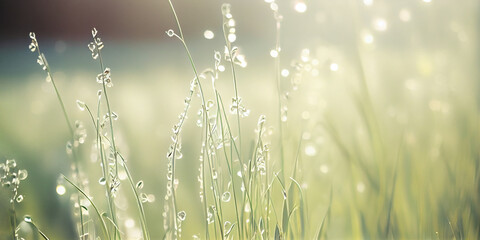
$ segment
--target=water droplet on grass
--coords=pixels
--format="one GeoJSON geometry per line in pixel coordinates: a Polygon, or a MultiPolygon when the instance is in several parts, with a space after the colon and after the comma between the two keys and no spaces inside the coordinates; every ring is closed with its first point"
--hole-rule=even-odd
{"type": "Polygon", "coordinates": [[[387,30],[388,26],[388,24],[386,20],[382,18],[378,18],[373,21],[373,28],[378,31],[383,31],[387,30]]]}
{"type": "Polygon", "coordinates": [[[338,71],[339,69],[339,65],[336,63],[331,63],[330,66],[330,70],[334,72],[338,71]]]}
{"type": "Polygon", "coordinates": [[[228,22],[228,26],[230,27],[234,27],[235,25],[235,20],[233,19],[229,19],[228,22]]]}
{"type": "Polygon", "coordinates": [[[236,35],[234,33],[230,33],[229,35],[228,33],[228,40],[231,44],[232,43],[236,41],[236,35]]]}
{"type": "Polygon", "coordinates": [[[207,39],[209,39],[209,40],[214,38],[214,33],[210,30],[206,30],[204,33],[204,37],[207,39]]]}
{"type": "Polygon", "coordinates": [[[103,177],[101,177],[98,182],[99,182],[100,185],[105,185],[106,183],[106,179],[103,177]]]}
{"type": "Polygon", "coordinates": [[[231,195],[229,191],[227,191],[223,193],[222,196],[222,201],[225,202],[229,202],[231,198],[231,195]]]}
{"type": "Polygon", "coordinates": [[[96,28],[93,28],[92,31],[92,37],[95,38],[98,32],[96,28]]]}
{"type": "Polygon", "coordinates": [[[140,181],[136,184],[136,188],[139,189],[143,189],[144,185],[144,183],[142,180],[140,181]]]}
{"type": "Polygon", "coordinates": [[[57,184],[56,191],[58,195],[64,195],[66,192],[66,190],[64,186],[60,184],[58,186],[57,184]]]}
{"type": "Polygon", "coordinates": [[[311,157],[316,155],[317,152],[315,146],[311,144],[308,144],[305,148],[305,153],[307,156],[311,156],[311,157]]]}
{"type": "Polygon", "coordinates": [[[36,49],[36,45],[32,42],[31,44],[30,42],[29,48],[31,52],[34,52],[36,49]]]}
{"type": "Polygon", "coordinates": [[[274,58],[278,57],[278,51],[275,50],[271,50],[270,52],[270,56],[274,58]]]}
{"type": "Polygon", "coordinates": [[[274,2],[273,1],[270,5],[271,10],[276,11],[278,11],[278,4],[277,4],[274,2]]]}
{"type": "Polygon", "coordinates": [[[83,101],[77,100],[76,99],[76,103],[77,107],[81,110],[79,111],[84,111],[85,109],[85,103],[83,101]]]}
{"type": "Polygon", "coordinates": [[[18,195],[20,196],[17,196],[16,200],[18,203],[22,202],[24,198],[23,195],[18,195]]]}
{"type": "Polygon", "coordinates": [[[148,202],[148,198],[147,194],[143,193],[140,194],[140,199],[142,203],[148,202]]]}
{"type": "Polygon", "coordinates": [[[24,180],[28,177],[28,173],[27,171],[22,169],[23,170],[19,170],[18,173],[18,179],[20,180],[24,180]]]}
{"type": "Polygon", "coordinates": [[[28,223],[31,223],[32,222],[32,218],[28,215],[25,215],[24,217],[24,221],[28,223]]]}
{"type": "Polygon", "coordinates": [[[178,220],[181,221],[185,221],[186,217],[186,213],[185,211],[181,211],[177,213],[178,220]]]}
{"type": "Polygon", "coordinates": [[[15,168],[17,165],[15,160],[13,159],[8,159],[10,160],[6,160],[6,166],[9,168],[15,168]]]}
{"type": "Polygon", "coordinates": [[[173,37],[175,34],[175,32],[171,29],[170,29],[167,31],[166,32],[169,37],[173,37]]]}
{"type": "Polygon", "coordinates": [[[300,13],[304,13],[307,9],[307,5],[303,2],[298,2],[299,3],[296,3],[294,8],[296,9],[294,10],[300,13]]]}

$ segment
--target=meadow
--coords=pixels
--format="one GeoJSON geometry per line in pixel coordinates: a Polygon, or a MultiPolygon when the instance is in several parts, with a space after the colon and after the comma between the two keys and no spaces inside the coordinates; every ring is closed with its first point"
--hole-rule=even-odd
{"type": "Polygon", "coordinates": [[[480,239],[480,210],[479,45],[480,2],[464,0],[457,3],[435,0],[414,0],[394,2],[374,0],[352,1],[290,1],[268,0],[252,3],[237,1],[208,3],[209,11],[190,16],[194,8],[203,3],[166,0],[161,12],[170,19],[165,29],[158,27],[163,37],[146,41],[120,41],[100,27],[78,30],[90,39],[67,42],[43,37],[43,31],[25,32],[23,39],[0,43],[0,239],[340,239],[480,239]]]}

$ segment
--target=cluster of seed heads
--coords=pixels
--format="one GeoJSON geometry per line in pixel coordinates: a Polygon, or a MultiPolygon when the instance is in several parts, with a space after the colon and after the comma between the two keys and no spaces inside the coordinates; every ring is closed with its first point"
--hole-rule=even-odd
{"type": "Polygon", "coordinates": [[[242,102],[242,98],[240,97],[238,97],[238,99],[234,97],[233,99],[232,97],[232,103],[230,106],[230,111],[232,114],[236,114],[238,113],[241,117],[245,117],[249,116],[250,112],[250,110],[245,107],[242,102]]]}
{"type": "Polygon", "coordinates": [[[92,56],[93,59],[97,59],[99,55],[101,49],[103,49],[104,45],[100,37],[97,37],[98,32],[95,27],[92,30],[92,36],[94,40],[88,44],[88,47],[91,52],[92,56]]]}
{"type": "Polygon", "coordinates": [[[47,82],[51,82],[52,77],[51,79],[50,73],[48,70],[49,66],[47,61],[43,53],[40,52],[38,42],[36,38],[36,36],[34,32],[30,32],[29,34],[30,40],[31,38],[31,43],[29,44],[29,48],[31,52],[33,52],[37,51],[38,55],[37,59],[37,63],[42,67],[42,70],[46,71],[47,75],[46,80],[47,82]]]}
{"type": "Polygon", "coordinates": [[[15,201],[19,203],[23,201],[23,195],[18,195],[18,190],[20,186],[20,182],[26,179],[28,175],[27,171],[23,169],[18,169],[15,159],[9,159],[4,163],[0,163],[0,183],[6,190],[10,192],[10,203],[14,203],[15,201]]]}
{"type": "Polygon", "coordinates": [[[105,68],[103,72],[97,75],[96,79],[97,83],[105,84],[105,86],[110,87],[114,86],[113,85],[111,78],[111,71],[109,67],[105,68]]]}
{"type": "Polygon", "coordinates": [[[221,10],[222,8],[223,21],[225,32],[226,35],[227,33],[227,40],[231,43],[235,42],[236,40],[236,36],[235,31],[236,33],[235,25],[235,21],[232,16],[231,11],[231,5],[229,4],[223,4],[221,10]]]}

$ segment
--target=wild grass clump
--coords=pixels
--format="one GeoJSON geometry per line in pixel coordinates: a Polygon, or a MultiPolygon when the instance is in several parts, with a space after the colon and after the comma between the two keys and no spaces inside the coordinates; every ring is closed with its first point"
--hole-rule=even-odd
{"type": "MultiPolygon", "coordinates": [[[[192,78],[177,119],[172,125],[171,132],[162,136],[169,139],[169,144],[158,149],[166,149],[165,157],[157,160],[164,167],[140,174],[135,170],[142,159],[129,159],[120,131],[121,110],[110,95],[115,89],[115,69],[111,69],[103,57],[105,45],[96,28],[91,29],[92,40],[87,47],[98,69],[96,76],[90,76],[98,91],[93,99],[80,99],[74,102],[87,121],[73,120],[72,109],[68,109],[64,97],[35,33],[29,33],[30,47],[46,76],[46,82],[52,86],[64,118],[69,135],[64,148],[72,171],[59,175],[56,191],[59,196],[69,193],[76,239],[261,239],[377,238],[382,239],[409,238],[437,238],[474,239],[479,237],[479,190],[478,134],[467,131],[478,127],[477,121],[459,111],[456,120],[466,124],[460,133],[444,127],[455,121],[432,117],[440,122],[437,126],[446,137],[423,134],[425,142],[420,143],[411,127],[386,121],[371,90],[358,43],[351,47],[353,58],[342,67],[353,69],[357,83],[348,86],[348,117],[339,117],[342,105],[333,105],[333,109],[326,109],[317,98],[306,98],[319,95],[317,77],[321,71],[336,72],[341,68],[330,60],[320,63],[320,56],[307,48],[300,51],[299,59],[285,60],[281,31],[284,19],[276,0],[266,1],[273,16],[274,41],[269,51],[274,68],[271,80],[275,99],[274,114],[260,113],[251,110],[247,92],[242,90],[240,74],[249,63],[238,45],[235,16],[231,4],[223,4],[221,8],[223,43],[211,56],[211,67],[198,69],[172,0],[168,1],[176,26],[166,31],[167,36],[176,40],[183,49],[190,67],[192,78]],[[432,140],[437,154],[430,164],[426,149],[432,140]],[[146,176],[151,174],[160,179],[162,185],[150,187],[146,176]],[[160,207],[161,217],[148,211],[152,205],[160,207]],[[448,178],[445,187],[433,184],[441,178],[448,178]],[[186,131],[189,121],[198,128],[191,133],[186,131]],[[426,170],[432,165],[437,167],[438,174],[426,170]],[[192,183],[185,174],[196,174],[192,183]],[[195,171],[182,171],[185,166],[195,171]]],[[[15,206],[24,200],[19,190],[20,183],[27,178],[27,170],[19,170],[14,159],[0,164],[1,200],[7,201],[5,214],[9,217],[10,231],[0,236],[14,239],[49,238],[27,214],[20,222],[15,206]]],[[[441,103],[431,102],[431,108],[437,112],[445,108],[441,103]]],[[[306,4],[296,7],[298,12],[306,11],[306,4]]],[[[205,38],[212,38],[214,33],[205,33],[205,38]]]]}

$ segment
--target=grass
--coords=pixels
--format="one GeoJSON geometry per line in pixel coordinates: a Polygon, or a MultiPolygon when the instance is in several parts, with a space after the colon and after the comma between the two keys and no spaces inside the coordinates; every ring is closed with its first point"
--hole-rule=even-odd
{"type": "MultiPolygon", "coordinates": [[[[361,43],[354,41],[350,60],[339,66],[327,61],[327,70],[319,66],[319,56],[307,49],[302,50],[299,60],[293,59],[290,67],[286,67],[281,31],[285,21],[276,2],[272,0],[268,5],[272,11],[275,31],[271,63],[274,67],[270,81],[276,104],[273,111],[259,114],[247,97],[251,96],[242,86],[242,73],[248,64],[237,43],[235,12],[229,4],[221,5],[223,42],[212,56],[213,65],[201,71],[184,32],[172,0],[167,0],[177,27],[166,30],[166,35],[176,40],[183,49],[193,77],[178,118],[169,133],[161,136],[170,139],[165,157],[154,160],[166,170],[141,169],[141,158],[128,159],[128,148],[122,140],[122,117],[117,115],[119,103],[113,101],[115,69],[111,70],[104,61],[104,44],[97,29],[92,29],[92,42],[87,46],[99,66],[97,99],[77,100],[76,105],[89,123],[72,122],[72,112],[52,69],[40,47],[35,34],[31,33],[30,50],[38,55],[38,62],[47,76],[47,82],[53,89],[69,133],[65,158],[71,158],[71,172],[62,174],[57,186],[66,187],[71,198],[71,218],[75,228],[74,237],[78,239],[167,239],[191,238],[210,239],[434,239],[475,239],[480,237],[480,211],[479,207],[480,171],[478,144],[478,103],[469,96],[477,92],[438,94],[425,90],[425,95],[432,94],[435,98],[401,105],[387,114],[382,110],[386,105],[378,92],[372,89],[361,43]],[[324,88],[318,88],[318,79],[313,70],[327,72],[323,76],[337,72],[344,67],[351,69],[350,81],[326,82],[324,88]],[[330,108],[323,108],[317,99],[332,92],[336,95],[329,98],[330,108]],[[424,117],[419,120],[404,117],[408,112],[424,117]],[[427,104],[418,111],[414,105],[427,104]],[[86,138],[87,131],[95,137],[86,138]],[[332,91],[341,87],[342,93],[332,91]]],[[[34,222],[29,215],[19,221],[17,208],[24,198],[18,192],[20,181],[26,179],[26,173],[18,170],[15,162],[9,160],[0,167],[2,195],[9,203],[0,207],[3,216],[8,216],[8,232],[0,232],[0,238],[17,239],[33,237],[57,238],[49,221],[34,222]]],[[[354,36],[361,35],[359,27],[355,25],[354,36]]],[[[408,95],[401,100],[411,100],[408,95]]],[[[29,172],[36,171],[26,166],[29,172]]]]}

